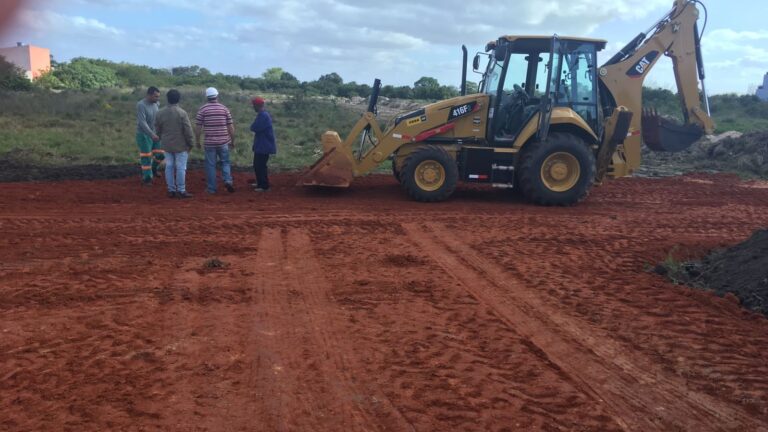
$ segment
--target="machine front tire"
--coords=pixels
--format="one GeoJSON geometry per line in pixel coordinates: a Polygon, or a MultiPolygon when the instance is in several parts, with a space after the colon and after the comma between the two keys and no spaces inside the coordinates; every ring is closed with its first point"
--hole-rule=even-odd
{"type": "Polygon", "coordinates": [[[393,177],[400,183],[401,181],[400,174],[400,170],[397,169],[397,165],[396,161],[397,159],[396,154],[391,160],[393,177]]]}
{"type": "Polygon", "coordinates": [[[424,202],[434,202],[446,200],[454,192],[458,179],[458,168],[455,161],[446,150],[440,147],[430,145],[421,147],[407,156],[403,164],[399,177],[402,186],[413,200],[424,202]]]}
{"type": "Polygon", "coordinates": [[[531,143],[524,149],[519,162],[518,177],[518,183],[522,192],[526,199],[539,205],[554,206],[567,206],[575,204],[583,200],[587,195],[594,181],[595,171],[595,157],[593,153],[582,139],[574,135],[565,133],[551,133],[545,142],[531,143]]]}

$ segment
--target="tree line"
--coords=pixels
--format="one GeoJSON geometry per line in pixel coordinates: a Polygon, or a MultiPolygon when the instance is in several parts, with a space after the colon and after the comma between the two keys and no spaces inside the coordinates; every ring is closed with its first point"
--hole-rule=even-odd
{"type": "MultiPolygon", "coordinates": [[[[35,89],[82,90],[123,87],[143,88],[152,85],[160,87],[202,87],[213,86],[223,90],[237,90],[267,92],[307,96],[320,95],[344,97],[368,97],[372,91],[370,85],[344,81],[338,73],[325,74],[313,81],[300,81],[292,74],[278,67],[267,69],[258,77],[245,77],[212,72],[200,66],[181,66],[164,69],[126,63],[118,63],[107,60],[79,57],[67,62],[52,62],[52,70],[30,82],[25,76],[23,71],[0,56],[0,90],[27,91],[35,89]]],[[[768,104],[753,95],[722,94],[711,97],[712,114],[719,119],[719,127],[741,129],[750,129],[754,118],[768,118],[768,104]]],[[[440,100],[458,96],[459,90],[453,86],[441,85],[436,78],[422,77],[411,86],[383,86],[380,94],[386,97],[403,99],[440,100]]],[[[683,119],[678,96],[670,90],[643,87],[643,106],[656,108],[662,114],[683,119]]],[[[467,90],[469,94],[477,92],[477,83],[468,82],[467,90]]]]}
{"type": "MultiPolygon", "coordinates": [[[[372,90],[370,85],[344,81],[340,75],[335,72],[323,75],[313,81],[301,81],[292,74],[278,67],[269,68],[258,77],[253,77],[214,73],[198,65],[167,68],[157,68],[127,63],[81,57],[75,58],[68,62],[52,62],[52,69],[31,82],[24,77],[23,71],[0,57],[0,89],[23,91],[35,88],[62,90],[86,90],[121,87],[143,87],[151,85],[168,88],[189,86],[204,87],[213,86],[223,90],[241,90],[279,93],[347,97],[368,97],[372,90]]],[[[425,76],[414,82],[413,86],[383,86],[380,95],[393,98],[439,100],[456,96],[460,93],[456,86],[441,85],[437,79],[425,76]]],[[[477,83],[468,83],[470,92],[477,89],[477,83]]]]}

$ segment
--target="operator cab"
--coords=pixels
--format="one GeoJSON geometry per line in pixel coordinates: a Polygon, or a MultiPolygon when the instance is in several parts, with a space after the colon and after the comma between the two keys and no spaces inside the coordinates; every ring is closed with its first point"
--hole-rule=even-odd
{"type": "MultiPolygon", "coordinates": [[[[600,125],[597,88],[597,52],[605,48],[606,41],[596,39],[531,36],[504,36],[486,45],[486,54],[489,58],[480,86],[480,92],[490,95],[490,106],[487,139],[490,144],[498,146],[511,146],[518,135],[536,114],[542,111],[545,115],[539,122],[539,127],[548,127],[552,107],[568,107],[581,117],[598,134],[600,125]]],[[[474,60],[475,71],[479,68],[479,53],[474,60]]]]}

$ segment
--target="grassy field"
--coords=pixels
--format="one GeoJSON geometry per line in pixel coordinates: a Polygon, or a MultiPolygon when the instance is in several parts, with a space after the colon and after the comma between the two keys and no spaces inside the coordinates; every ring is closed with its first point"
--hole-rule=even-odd
{"type": "MultiPolygon", "coordinates": [[[[742,133],[763,131],[768,130],[768,103],[750,95],[744,95],[722,94],[709,97],[712,117],[716,127],[715,133],[721,133],[729,131],[737,131],[742,133]]],[[[643,88],[643,107],[648,108],[654,108],[661,114],[682,121],[682,115],[679,98],[669,90],[663,89],[643,88]]]]}
{"type": "MultiPolygon", "coordinates": [[[[0,158],[19,161],[29,164],[48,166],[60,166],[98,163],[113,165],[138,163],[138,152],[135,142],[135,104],[144,96],[142,91],[105,90],[96,92],[67,92],[61,93],[39,92],[10,92],[0,94],[3,100],[0,109],[0,158]]],[[[320,154],[320,136],[325,130],[334,129],[345,135],[359,118],[359,114],[328,101],[282,97],[281,103],[268,103],[268,109],[272,115],[278,144],[278,154],[272,165],[277,169],[287,170],[301,168],[313,162],[320,154]]],[[[253,134],[248,130],[255,114],[249,102],[251,94],[223,94],[220,100],[230,108],[236,125],[237,148],[233,156],[233,164],[240,166],[250,166],[252,158],[251,146],[253,134]]],[[[201,89],[182,90],[181,105],[192,118],[205,100],[201,89]]],[[[194,149],[192,159],[202,159],[202,151],[194,149]]],[[[268,101],[279,96],[265,95],[268,101]]],[[[161,106],[166,104],[163,95],[161,106]]]]}
{"type": "MultiPolygon", "coordinates": [[[[3,102],[0,106],[0,160],[42,167],[65,167],[77,165],[137,165],[138,153],[135,143],[135,105],[143,96],[143,91],[110,89],[90,92],[70,91],[55,93],[44,91],[22,92],[0,92],[3,102]]],[[[361,115],[330,100],[273,95],[262,95],[268,99],[268,108],[273,117],[278,144],[278,155],[270,162],[274,170],[293,170],[303,168],[315,161],[320,155],[320,136],[325,130],[334,129],[344,137],[361,115]]],[[[768,130],[768,104],[749,96],[720,95],[712,97],[712,111],[718,133],[733,130],[744,132],[768,130]]],[[[235,120],[238,146],[233,155],[233,164],[242,167],[250,166],[252,158],[251,146],[252,138],[249,126],[255,115],[249,102],[251,93],[224,93],[221,97],[222,102],[229,107],[235,120]]],[[[663,114],[680,117],[677,97],[668,90],[646,89],[644,95],[645,106],[654,106],[663,114]]],[[[204,101],[203,90],[199,88],[182,89],[182,107],[193,117],[204,101]]],[[[192,154],[192,160],[202,160],[202,151],[195,149],[192,154]]],[[[383,164],[380,170],[387,171],[389,164],[383,164]]]]}

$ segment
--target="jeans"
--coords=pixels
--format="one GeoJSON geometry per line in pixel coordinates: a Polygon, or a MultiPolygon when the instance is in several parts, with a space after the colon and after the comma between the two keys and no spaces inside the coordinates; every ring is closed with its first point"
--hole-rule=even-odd
{"type": "Polygon", "coordinates": [[[165,172],[166,181],[169,192],[177,192],[182,193],[186,192],[185,185],[185,179],[188,157],[189,153],[185,151],[176,153],[166,152],[165,155],[165,159],[166,163],[165,172]]]}
{"type": "Polygon", "coordinates": [[[254,153],[253,166],[255,174],[256,180],[256,187],[261,189],[268,190],[270,186],[269,184],[267,163],[269,159],[270,155],[268,154],[264,154],[254,153]]]}
{"type": "Polygon", "coordinates": [[[205,147],[205,171],[207,182],[207,191],[210,193],[216,193],[216,168],[217,156],[221,163],[222,175],[224,182],[231,185],[233,182],[230,163],[229,148],[227,144],[222,146],[214,147],[205,147]]]}

